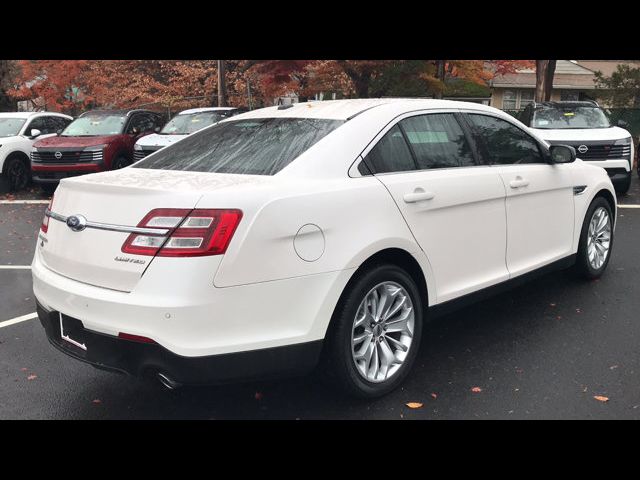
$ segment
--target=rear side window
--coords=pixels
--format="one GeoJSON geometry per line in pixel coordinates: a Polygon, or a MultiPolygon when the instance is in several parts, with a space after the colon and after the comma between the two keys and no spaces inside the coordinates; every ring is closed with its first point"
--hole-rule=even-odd
{"type": "Polygon", "coordinates": [[[268,118],[264,119],[249,119],[223,122],[195,133],[175,144],[164,148],[151,156],[136,163],[133,167],[140,168],[225,173],[261,175],[274,175],[344,122],[340,120],[297,118],[268,118]]]}
{"type": "MultiPolygon", "coordinates": [[[[416,168],[412,155],[406,142],[403,134],[398,125],[396,125],[386,133],[369,153],[365,158],[365,162],[370,169],[375,173],[381,173],[398,172],[415,170],[416,168]]],[[[361,174],[368,174],[368,171],[360,169],[361,174]]]]}
{"type": "Polygon", "coordinates": [[[406,135],[408,141],[415,154],[419,170],[427,169],[448,168],[475,165],[475,161],[469,144],[462,129],[453,114],[430,114],[411,117],[403,120],[400,123],[406,135]]]}
{"type": "Polygon", "coordinates": [[[483,146],[482,151],[485,163],[492,164],[514,164],[545,163],[537,143],[532,137],[519,128],[504,120],[492,116],[475,114],[468,114],[468,118],[472,124],[478,138],[478,143],[483,146]]]}

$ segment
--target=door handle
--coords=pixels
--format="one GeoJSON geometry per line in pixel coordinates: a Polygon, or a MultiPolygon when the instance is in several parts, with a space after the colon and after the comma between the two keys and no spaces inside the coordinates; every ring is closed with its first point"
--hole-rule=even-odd
{"type": "Polygon", "coordinates": [[[528,186],[529,185],[529,181],[522,178],[518,176],[516,179],[511,181],[510,183],[510,187],[514,189],[528,186]]]}
{"type": "Polygon", "coordinates": [[[421,201],[431,200],[435,197],[434,193],[426,191],[421,188],[416,188],[413,193],[404,194],[403,198],[405,203],[415,203],[421,201]]]}

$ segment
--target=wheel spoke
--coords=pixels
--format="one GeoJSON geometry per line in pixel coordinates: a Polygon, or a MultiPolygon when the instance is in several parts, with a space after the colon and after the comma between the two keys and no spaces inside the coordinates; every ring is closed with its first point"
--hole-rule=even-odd
{"type": "Polygon", "coordinates": [[[396,347],[404,352],[408,351],[408,347],[402,343],[391,336],[387,335],[384,337],[386,341],[390,342],[396,347]]]}

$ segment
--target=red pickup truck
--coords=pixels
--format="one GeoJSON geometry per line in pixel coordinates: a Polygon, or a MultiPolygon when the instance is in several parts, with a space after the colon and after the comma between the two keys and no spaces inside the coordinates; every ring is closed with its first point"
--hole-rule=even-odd
{"type": "Polygon", "coordinates": [[[39,184],[49,195],[53,192],[62,178],[96,172],[121,168],[132,163],[134,143],[143,136],[159,131],[165,122],[160,114],[151,111],[135,109],[137,110],[98,110],[86,112],[81,115],[56,136],[37,141],[33,146],[31,154],[31,166],[33,182],[39,184]]]}

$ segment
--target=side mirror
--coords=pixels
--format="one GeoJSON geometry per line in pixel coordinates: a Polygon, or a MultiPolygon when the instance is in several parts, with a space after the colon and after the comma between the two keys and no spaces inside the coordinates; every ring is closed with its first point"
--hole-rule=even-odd
{"type": "Polygon", "coordinates": [[[155,134],[156,133],[160,132],[161,128],[158,126],[157,125],[154,129],[155,134]]]}
{"type": "Polygon", "coordinates": [[[575,149],[571,146],[563,145],[554,145],[550,147],[550,156],[552,164],[560,164],[571,163],[575,161],[576,157],[576,153],[575,149]]]}
{"type": "Polygon", "coordinates": [[[31,129],[30,132],[31,138],[35,138],[41,135],[41,131],[38,129],[31,129]]]}
{"type": "Polygon", "coordinates": [[[628,128],[629,124],[629,123],[621,119],[620,118],[617,122],[617,125],[622,128],[628,128]]]}
{"type": "Polygon", "coordinates": [[[63,130],[64,129],[59,129],[56,131],[56,135],[60,136],[63,130]]]}

